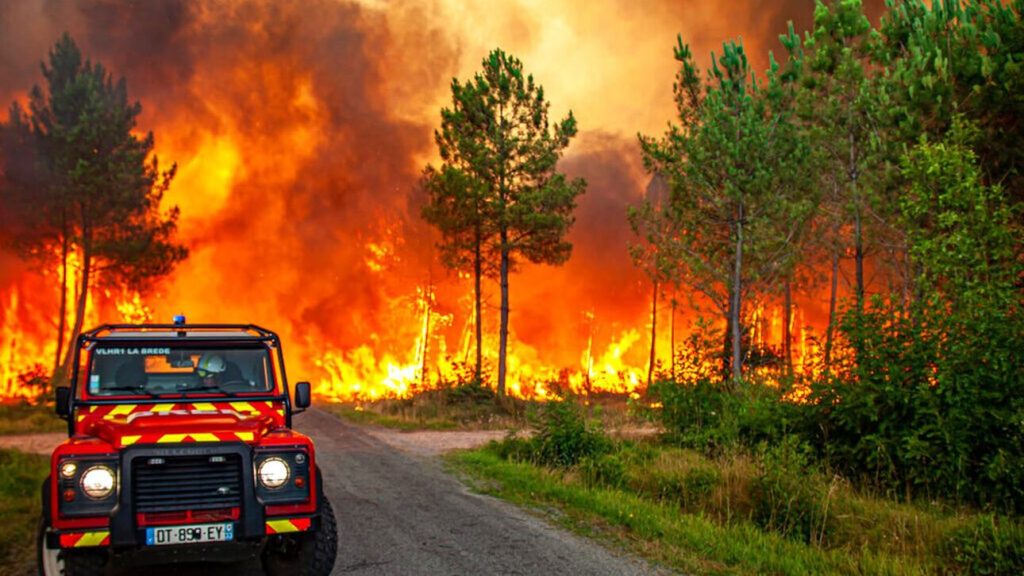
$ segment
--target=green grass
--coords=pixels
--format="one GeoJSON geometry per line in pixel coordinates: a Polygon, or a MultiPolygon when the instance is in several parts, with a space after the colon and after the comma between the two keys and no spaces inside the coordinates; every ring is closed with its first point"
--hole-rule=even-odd
{"type": "Polygon", "coordinates": [[[40,486],[49,469],[49,460],[46,456],[22,453],[17,451],[0,449],[0,516],[3,520],[0,524],[0,574],[25,574],[34,573],[35,557],[35,533],[40,512],[40,486]]]}
{"type": "MultiPolygon", "coordinates": [[[[570,470],[553,470],[503,458],[509,449],[495,443],[484,449],[449,455],[451,465],[472,478],[477,489],[520,505],[551,511],[560,523],[584,535],[598,537],[674,569],[693,574],[923,574],[976,573],[979,567],[992,574],[1018,574],[1022,527],[1014,520],[961,511],[933,510],[927,505],[909,505],[857,494],[848,486],[834,480],[827,489],[828,516],[815,526],[809,539],[755,522],[760,508],[758,489],[763,489],[763,464],[749,456],[734,456],[713,461],[692,452],[663,446],[620,446],[610,457],[621,465],[582,464],[570,470]],[[609,480],[598,478],[605,470],[619,470],[609,480]]],[[[800,503],[790,499],[783,506],[800,503]]]]}
{"type": "Polygon", "coordinates": [[[49,432],[67,432],[67,423],[56,415],[52,406],[42,405],[14,404],[0,404],[0,435],[6,435],[49,432]]]}

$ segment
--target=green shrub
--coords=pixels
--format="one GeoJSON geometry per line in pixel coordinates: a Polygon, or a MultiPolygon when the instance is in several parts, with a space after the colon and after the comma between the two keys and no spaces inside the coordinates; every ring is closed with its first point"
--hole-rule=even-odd
{"type": "Polygon", "coordinates": [[[760,527],[806,543],[819,543],[824,541],[827,530],[826,508],[829,491],[819,475],[815,474],[810,464],[810,448],[793,437],[789,437],[779,445],[765,449],[762,459],[763,471],[753,484],[753,497],[754,501],[753,520],[760,527]]]}
{"type": "Polygon", "coordinates": [[[950,537],[943,552],[949,562],[967,574],[990,575],[995,576],[1024,574],[1024,527],[1010,520],[996,518],[990,515],[979,517],[953,533],[950,537]]]}
{"type": "Polygon", "coordinates": [[[488,445],[488,449],[499,457],[505,460],[520,462],[528,462],[533,460],[534,451],[534,447],[532,439],[520,437],[510,436],[501,441],[491,441],[488,445]]]}
{"type": "Polygon", "coordinates": [[[720,479],[720,474],[716,469],[709,467],[695,467],[686,472],[682,479],[681,490],[682,504],[686,510],[704,510],[708,508],[706,501],[713,491],[718,486],[720,479]]]}
{"type": "Polygon", "coordinates": [[[616,488],[622,488],[626,483],[626,464],[618,454],[606,453],[593,456],[582,457],[577,467],[583,478],[589,485],[616,488]]]}
{"type": "Polygon", "coordinates": [[[669,381],[660,381],[652,384],[649,394],[652,399],[661,402],[661,419],[668,441],[712,453],[736,444],[739,438],[737,399],[720,385],[707,378],[699,378],[692,382],[680,383],[669,381]]]}
{"type": "Polygon", "coordinates": [[[584,458],[597,456],[610,450],[611,446],[610,440],[598,429],[588,425],[578,404],[572,400],[551,401],[542,406],[536,434],[532,441],[534,458],[539,463],[545,465],[566,468],[574,466],[584,458]]]}

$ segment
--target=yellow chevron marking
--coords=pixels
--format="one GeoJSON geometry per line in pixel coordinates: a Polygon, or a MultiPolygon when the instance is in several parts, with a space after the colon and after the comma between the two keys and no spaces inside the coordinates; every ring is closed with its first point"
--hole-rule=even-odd
{"type": "Polygon", "coordinates": [[[113,419],[118,416],[127,415],[131,413],[136,407],[132,405],[117,405],[108,413],[104,415],[104,419],[113,419]]]}
{"type": "Polygon", "coordinates": [[[196,442],[217,442],[221,440],[218,437],[211,433],[194,433],[188,435],[196,442]]]}
{"type": "Polygon", "coordinates": [[[80,422],[84,420],[86,416],[82,414],[78,414],[80,415],[77,415],[77,421],[80,422]]]}
{"type": "Polygon", "coordinates": [[[94,412],[97,408],[99,406],[94,405],[89,407],[89,411],[90,413],[94,412]]]}
{"type": "Polygon", "coordinates": [[[205,411],[216,411],[216,407],[211,403],[195,403],[192,405],[194,410],[205,411]]]}
{"type": "Polygon", "coordinates": [[[154,413],[161,413],[170,412],[174,406],[173,402],[169,404],[157,404],[152,407],[151,411],[154,413]]]}
{"type": "Polygon", "coordinates": [[[237,411],[242,411],[252,413],[256,413],[257,411],[250,403],[246,402],[233,402],[232,407],[237,411]]]}
{"type": "Polygon", "coordinates": [[[279,409],[281,410],[277,410],[277,412],[279,415],[283,417],[285,414],[283,409],[279,409]]]}
{"type": "Polygon", "coordinates": [[[267,521],[267,525],[276,533],[298,532],[299,530],[290,520],[285,519],[281,520],[277,520],[267,521]]]}
{"type": "Polygon", "coordinates": [[[127,435],[121,437],[121,442],[123,446],[128,446],[133,444],[137,442],[141,437],[140,435],[127,435]]]}
{"type": "Polygon", "coordinates": [[[177,443],[182,441],[188,434],[165,434],[157,440],[157,443],[177,443]]]}
{"type": "Polygon", "coordinates": [[[254,434],[251,432],[235,432],[236,437],[243,441],[252,441],[254,438],[254,434]]]}
{"type": "Polygon", "coordinates": [[[82,538],[75,543],[75,547],[80,547],[97,546],[101,544],[105,538],[109,535],[109,531],[99,531],[95,532],[88,532],[83,534],[82,538]]]}
{"type": "Polygon", "coordinates": [[[265,401],[264,404],[269,408],[273,408],[273,402],[271,401],[265,401]]]}

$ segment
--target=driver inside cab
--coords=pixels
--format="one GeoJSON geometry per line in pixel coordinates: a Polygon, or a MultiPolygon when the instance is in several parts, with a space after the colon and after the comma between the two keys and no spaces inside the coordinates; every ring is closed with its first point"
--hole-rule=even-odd
{"type": "Polygon", "coordinates": [[[223,381],[224,374],[227,369],[227,363],[222,355],[214,353],[205,353],[200,358],[196,368],[196,374],[199,378],[200,382],[203,386],[218,387],[223,381]]]}

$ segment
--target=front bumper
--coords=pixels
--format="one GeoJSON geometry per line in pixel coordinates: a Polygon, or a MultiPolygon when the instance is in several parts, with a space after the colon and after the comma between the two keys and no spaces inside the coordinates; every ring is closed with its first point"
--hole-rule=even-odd
{"type": "MultiPolygon", "coordinates": [[[[166,446],[143,445],[124,450],[121,455],[117,502],[110,514],[108,525],[102,528],[79,528],[63,530],[50,529],[46,536],[47,548],[73,549],[107,547],[117,553],[141,553],[180,558],[191,555],[190,551],[205,553],[222,549],[248,549],[261,546],[267,537],[279,534],[310,532],[317,530],[319,523],[318,514],[275,516],[265,516],[265,504],[259,499],[255,486],[253,452],[250,446],[240,443],[195,444],[166,446]],[[237,504],[238,512],[233,519],[222,521],[232,523],[233,539],[227,542],[212,542],[155,546],[146,544],[146,525],[141,525],[133,499],[135,493],[133,473],[135,460],[188,457],[232,456],[238,459],[241,478],[237,504]]],[[[211,521],[185,521],[173,523],[180,526],[212,522],[211,521]]],[[[163,521],[161,525],[171,524],[163,521]]]]}

